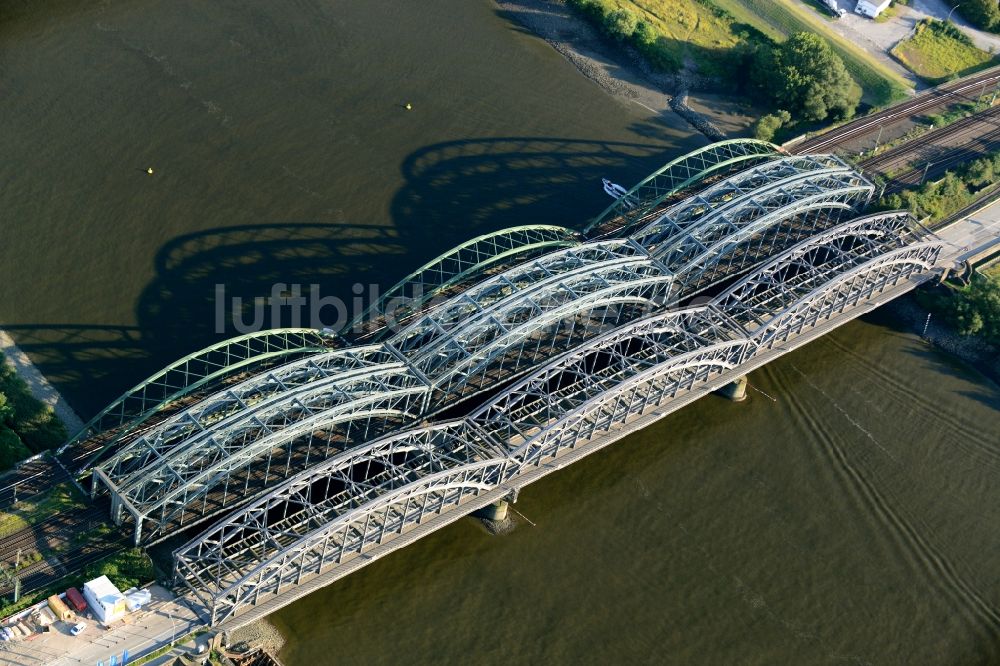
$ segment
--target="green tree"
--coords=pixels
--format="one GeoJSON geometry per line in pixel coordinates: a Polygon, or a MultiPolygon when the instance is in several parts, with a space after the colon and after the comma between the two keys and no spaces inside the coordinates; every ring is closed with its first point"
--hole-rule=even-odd
{"type": "Polygon", "coordinates": [[[758,119],[754,126],[754,134],[755,138],[765,141],[771,141],[780,128],[791,120],[791,116],[788,111],[780,110],[772,114],[767,114],[758,119]]]}
{"type": "Polygon", "coordinates": [[[36,453],[57,447],[66,440],[67,434],[62,423],[55,415],[52,408],[32,396],[28,387],[0,353],[0,391],[5,397],[5,408],[0,408],[0,420],[13,430],[29,450],[36,453]]]}
{"type": "Polygon", "coordinates": [[[787,109],[796,120],[817,121],[831,119],[845,119],[853,116],[861,96],[861,90],[848,73],[842,60],[824,38],[812,33],[797,33],[778,46],[757,48],[752,64],[751,78],[758,96],[781,108],[787,109]]]}
{"type": "Polygon", "coordinates": [[[2,392],[0,392],[0,424],[8,424],[13,417],[13,409],[10,405],[6,395],[2,392]]]}
{"type": "Polygon", "coordinates": [[[608,13],[605,17],[605,29],[608,34],[619,41],[625,41],[631,38],[635,32],[639,24],[637,17],[627,10],[621,9],[608,13]]]}
{"type": "Polygon", "coordinates": [[[1000,7],[997,0],[948,0],[953,7],[958,7],[958,11],[970,21],[980,28],[993,31],[1000,29],[1000,7]]]}
{"type": "Polygon", "coordinates": [[[12,468],[18,462],[31,455],[31,453],[16,434],[6,426],[0,425],[0,471],[12,468]]]}
{"type": "Polygon", "coordinates": [[[152,563],[148,555],[142,550],[138,548],[132,548],[118,553],[110,558],[87,566],[84,570],[84,577],[89,580],[104,574],[122,591],[126,590],[152,580],[155,575],[152,563]]]}
{"type": "Polygon", "coordinates": [[[969,336],[974,335],[979,336],[993,343],[1000,343],[1000,280],[975,274],[970,284],[958,290],[947,290],[941,289],[922,298],[925,306],[942,314],[948,323],[961,334],[969,336]]]}

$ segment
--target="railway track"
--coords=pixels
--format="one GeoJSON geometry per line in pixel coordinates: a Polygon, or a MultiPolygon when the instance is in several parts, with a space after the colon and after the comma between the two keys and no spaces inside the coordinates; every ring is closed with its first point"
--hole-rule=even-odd
{"type": "MultiPolygon", "coordinates": [[[[81,546],[76,546],[76,537],[90,530],[97,524],[106,523],[107,507],[94,505],[80,509],[57,514],[37,524],[8,536],[0,541],[0,562],[7,566],[14,566],[19,550],[22,557],[34,552],[42,553],[43,559],[18,569],[23,594],[47,585],[69,574],[80,570],[88,564],[128,545],[125,536],[116,534],[97,543],[86,543],[81,546]]],[[[8,593],[12,590],[12,585],[3,580],[0,584],[0,595],[8,593]]]]}
{"type": "Polygon", "coordinates": [[[918,185],[925,180],[935,180],[944,176],[946,172],[985,155],[997,151],[1000,147],[1000,128],[980,137],[975,143],[956,148],[947,154],[940,156],[937,160],[928,162],[929,166],[922,167],[918,166],[894,177],[885,191],[891,193],[910,187],[918,185]],[[981,148],[977,150],[974,145],[981,148]]]}
{"type": "Polygon", "coordinates": [[[935,146],[942,149],[952,147],[961,147],[982,138],[1000,126],[1000,107],[995,107],[982,112],[959,120],[944,127],[930,132],[861,162],[860,166],[867,171],[885,172],[897,167],[913,162],[913,156],[928,147],[935,146]],[[985,134],[983,130],[989,130],[985,134]]]}
{"type": "Polygon", "coordinates": [[[1000,84],[1000,67],[995,67],[966,78],[947,83],[920,94],[908,101],[849,122],[818,136],[807,139],[790,147],[791,153],[804,153],[829,151],[848,140],[859,138],[877,130],[881,126],[909,119],[918,114],[962,101],[976,100],[987,88],[1000,84]]]}
{"type": "Polygon", "coordinates": [[[41,493],[46,492],[59,483],[70,480],[69,476],[57,465],[47,458],[43,457],[27,463],[5,476],[0,482],[0,510],[8,509],[17,501],[27,501],[41,493]]]}
{"type": "Polygon", "coordinates": [[[0,562],[5,563],[13,560],[18,550],[25,552],[33,550],[39,551],[58,547],[59,544],[71,541],[73,536],[81,531],[91,529],[95,523],[107,522],[104,519],[106,513],[103,507],[91,506],[77,510],[59,513],[31,526],[11,534],[0,540],[0,562]]]}

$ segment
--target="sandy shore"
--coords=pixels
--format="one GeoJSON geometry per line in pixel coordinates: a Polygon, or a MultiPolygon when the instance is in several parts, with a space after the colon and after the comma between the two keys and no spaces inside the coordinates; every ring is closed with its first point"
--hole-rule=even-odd
{"type": "Polygon", "coordinates": [[[677,74],[668,74],[653,70],[645,59],[631,46],[612,44],[593,26],[574,12],[561,0],[495,0],[501,14],[523,26],[543,39],[568,60],[585,76],[593,81],[608,93],[658,114],[669,124],[676,125],[684,122],[713,141],[727,138],[727,134],[708,117],[687,104],[688,91],[707,90],[712,88],[711,81],[699,76],[689,67],[677,74]]]}

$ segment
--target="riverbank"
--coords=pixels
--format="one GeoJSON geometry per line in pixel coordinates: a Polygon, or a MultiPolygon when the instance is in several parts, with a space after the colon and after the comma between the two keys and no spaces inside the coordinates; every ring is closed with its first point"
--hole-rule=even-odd
{"type": "Polygon", "coordinates": [[[59,392],[36,367],[27,354],[22,351],[8,333],[0,329],[0,350],[17,373],[20,378],[26,383],[32,396],[44,404],[52,408],[56,416],[64,425],[68,433],[72,434],[78,432],[84,425],[82,420],[59,392]]]}
{"type": "Polygon", "coordinates": [[[694,89],[708,89],[710,81],[687,70],[676,75],[655,71],[635,49],[626,45],[614,46],[594,27],[559,0],[495,0],[502,15],[526,28],[544,40],[571,63],[584,75],[611,95],[639,105],[651,111],[663,114],[677,113],[701,132],[713,139],[724,138],[708,120],[688,107],[683,101],[687,91],[694,89]]]}
{"type": "Polygon", "coordinates": [[[270,654],[277,656],[286,643],[286,639],[273,623],[265,617],[237,629],[232,632],[229,638],[229,649],[239,648],[242,643],[252,648],[260,647],[270,654]]]}
{"type": "Polygon", "coordinates": [[[928,311],[919,304],[914,295],[910,294],[903,298],[894,300],[884,306],[887,315],[900,324],[907,330],[919,335],[939,350],[972,367],[995,383],[1000,384],[1000,350],[977,336],[963,336],[932,315],[928,324],[928,311]]]}

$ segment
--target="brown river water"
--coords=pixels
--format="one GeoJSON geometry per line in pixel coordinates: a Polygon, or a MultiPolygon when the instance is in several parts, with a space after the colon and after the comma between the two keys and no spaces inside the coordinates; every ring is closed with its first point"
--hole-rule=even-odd
{"type": "MultiPolygon", "coordinates": [[[[629,185],[673,156],[705,142],[678,119],[605,94],[558,54],[484,0],[312,1],[0,0],[0,321],[84,417],[169,360],[216,340],[215,284],[243,297],[268,296],[274,283],[320,284],[324,294],[351,299],[353,284],[388,286],[426,260],[473,235],[515,224],[581,225],[609,202],[599,186],[602,176],[629,185]]],[[[875,313],[751,375],[751,401],[737,405],[713,396],[523,491],[516,508],[531,520],[503,538],[489,535],[472,519],[463,520],[277,613],[272,619],[289,640],[280,657],[290,666],[357,663],[975,664],[1000,661],[1000,388],[875,313]]]]}

